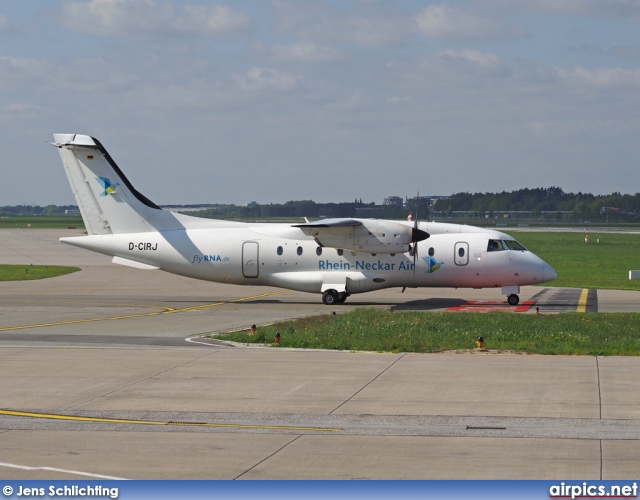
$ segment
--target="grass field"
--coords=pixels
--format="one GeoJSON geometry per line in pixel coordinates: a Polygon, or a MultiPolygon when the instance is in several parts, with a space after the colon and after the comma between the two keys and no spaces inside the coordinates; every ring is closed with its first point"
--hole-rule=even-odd
{"type": "Polygon", "coordinates": [[[254,336],[245,331],[221,335],[214,338],[246,343],[273,344],[276,331],[281,334],[280,346],[285,347],[396,352],[434,353],[448,351],[468,351],[475,348],[478,337],[484,337],[484,347],[493,350],[535,354],[608,355],[640,355],[640,336],[638,332],[639,313],[616,314],[608,313],[581,314],[575,313],[549,315],[517,314],[500,312],[484,313],[469,313],[391,312],[372,309],[359,309],[345,314],[316,316],[259,328],[254,336]]]}
{"type": "Polygon", "coordinates": [[[0,229],[30,228],[39,229],[63,229],[69,227],[76,227],[79,229],[84,229],[84,224],[81,217],[45,216],[18,216],[14,217],[4,217],[0,218],[0,229]]]}
{"type": "Polygon", "coordinates": [[[632,234],[598,233],[589,234],[589,243],[584,244],[584,233],[553,233],[515,232],[511,234],[526,247],[550,264],[558,274],[558,278],[552,282],[544,284],[544,286],[632,290],[640,290],[640,280],[629,281],[629,270],[640,269],[640,235],[632,234]]]}
{"type": "Polygon", "coordinates": [[[80,270],[80,268],[74,267],[35,265],[0,265],[0,281],[11,281],[34,280],[55,277],[75,272],[80,270]]]}

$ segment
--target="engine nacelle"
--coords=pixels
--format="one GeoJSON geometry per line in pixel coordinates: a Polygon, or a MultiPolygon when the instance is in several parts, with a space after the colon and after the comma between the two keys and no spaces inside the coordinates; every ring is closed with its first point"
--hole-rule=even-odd
{"type": "Polygon", "coordinates": [[[396,253],[405,253],[409,251],[412,243],[423,240],[429,237],[428,233],[401,223],[391,221],[370,219],[337,219],[297,225],[306,234],[314,237],[321,246],[346,249],[361,252],[385,254],[396,253]]]}

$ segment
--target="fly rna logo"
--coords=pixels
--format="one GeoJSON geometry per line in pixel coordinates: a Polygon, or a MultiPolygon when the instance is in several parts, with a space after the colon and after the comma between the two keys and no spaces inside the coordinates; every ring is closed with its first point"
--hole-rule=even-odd
{"type": "Polygon", "coordinates": [[[100,177],[96,177],[96,179],[100,184],[104,191],[100,196],[105,196],[117,193],[116,192],[116,188],[120,183],[112,183],[108,178],[100,177]]]}
{"type": "Polygon", "coordinates": [[[430,257],[423,257],[423,259],[427,265],[427,269],[426,273],[432,273],[438,270],[443,264],[443,262],[437,262],[435,258],[428,256],[430,257]]]}

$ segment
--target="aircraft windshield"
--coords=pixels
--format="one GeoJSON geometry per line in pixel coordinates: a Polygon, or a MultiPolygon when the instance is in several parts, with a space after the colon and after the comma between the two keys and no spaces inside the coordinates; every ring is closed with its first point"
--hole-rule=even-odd
{"type": "Polygon", "coordinates": [[[514,250],[526,251],[526,248],[520,244],[520,243],[515,240],[504,240],[504,242],[509,249],[514,250]]]}
{"type": "Polygon", "coordinates": [[[487,251],[490,252],[506,250],[517,250],[524,251],[527,249],[518,242],[514,240],[498,240],[490,239],[488,243],[487,251]]]}

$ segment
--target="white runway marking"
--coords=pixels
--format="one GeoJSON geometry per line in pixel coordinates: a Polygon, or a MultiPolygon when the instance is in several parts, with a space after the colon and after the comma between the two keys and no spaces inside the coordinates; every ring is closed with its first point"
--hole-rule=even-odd
{"type": "Polygon", "coordinates": [[[27,470],[44,470],[57,472],[61,472],[70,474],[86,476],[103,479],[114,480],[128,480],[125,478],[111,476],[96,474],[78,471],[68,470],[49,467],[33,467],[15,464],[6,463],[0,462],[0,466],[5,467],[27,470]]]}

